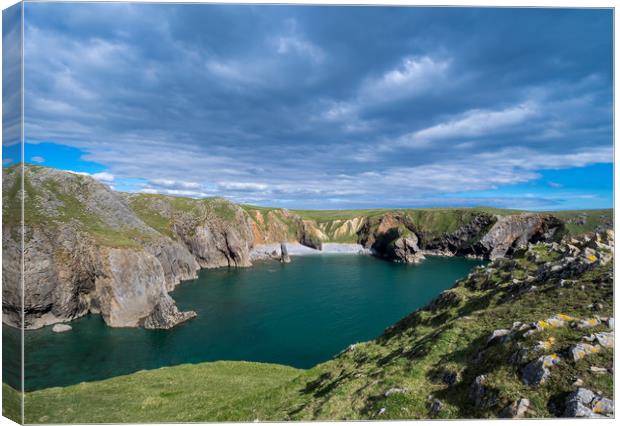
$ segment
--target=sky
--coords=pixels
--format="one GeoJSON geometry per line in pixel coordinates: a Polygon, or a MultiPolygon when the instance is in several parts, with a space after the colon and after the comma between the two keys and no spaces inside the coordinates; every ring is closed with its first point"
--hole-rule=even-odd
{"type": "Polygon", "coordinates": [[[128,4],[76,4],[26,3],[24,36],[25,96],[25,161],[91,175],[117,190],[198,197],[223,196],[237,202],[290,208],[341,209],[376,207],[426,207],[489,206],[539,210],[613,207],[612,48],[612,10],[597,9],[426,8],[128,4]]]}

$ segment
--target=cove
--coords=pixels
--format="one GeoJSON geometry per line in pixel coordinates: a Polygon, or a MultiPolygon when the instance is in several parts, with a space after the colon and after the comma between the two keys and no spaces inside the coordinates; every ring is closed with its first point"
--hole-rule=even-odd
{"type": "MultiPolygon", "coordinates": [[[[171,330],[151,330],[107,327],[99,315],[90,315],[71,322],[73,330],[65,333],[52,333],[51,327],[25,332],[25,388],[30,390],[96,380],[164,366],[220,360],[243,360],[283,364],[301,368],[308,368],[325,361],[353,343],[372,339],[380,335],[385,328],[427,303],[483,261],[460,258],[430,257],[418,265],[395,264],[364,255],[342,254],[321,254],[294,257],[291,263],[258,262],[250,268],[201,270],[198,279],[182,283],[171,294],[181,310],[196,310],[198,317],[171,330]]],[[[15,355],[5,349],[4,381],[15,387],[20,384],[16,373],[19,363],[15,355]]],[[[3,326],[4,348],[13,346],[19,337],[19,330],[3,326]]]]}

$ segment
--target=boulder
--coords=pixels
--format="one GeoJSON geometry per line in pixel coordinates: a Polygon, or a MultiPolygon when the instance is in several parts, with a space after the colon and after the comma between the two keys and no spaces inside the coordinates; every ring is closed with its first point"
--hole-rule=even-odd
{"type": "Polygon", "coordinates": [[[55,324],[52,328],[52,331],[56,333],[60,333],[65,332],[72,330],[72,328],[70,325],[66,324],[58,323],[59,324],[55,324]]]}
{"type": "Polygon", "coordinates": [[[475,378],[474,382],[470,385],[468,394],[469,398],[473,401],[476,407],[483,409],[489,408],[495,406],[498,402],[498,398],[496,394],[493,390],[488,388],[485,384],[487,380],[486,375],[480,375],[475,378]]]}
{"type": "Polygon", "coordinates": [[[613,416],[614,410],[614,406],[611,400],[597,395],[589,389],[583,388],[579,388],[567,396],[565,406],[564,417],[583,417],[587,418],[602,417],[609,417],[613,416]]]}
{"type": "Polygon", "coordinates": [[[588,319],[583,319],[577,322],[576,327],[580,329],[586,329],[595,327],[601,324],[601,323],[600,319],[596,318],[590,318],[588,319]]]}
{"type": "Polygon", "coordinates": [[[493,331],[487,340],[487,346],[491,345],[492,344],[504,342],[509,336],[511,332],[510,330],[506,329],[498,329],[493,331]]]}
{"type": "Polygon", "coordinates": [[[430,407],[430,412],[431,416],[437,416],[443,408],[443,404],[440,400],[436,399],[435,399],[431,402],[430,407]]]}
{"type": "Polygon", "coordinates": [[[385,397],[389,397],[390,395],[399,394],[403,394],[408,392],[408,389],[406,388],[400,388],[394,387],[396,388],[391,388],[387,390],[384,394],[385,397]]]}
{"type": "Polygon", "coordinates": [[[459,380],[459,376],[458,372],[446,372],[443,377],[442,380],[446,385],[451,386],[455,385],[459,380]]]}
{"type": "Polygon", "coordinates": [[[613,348],[615,340],[614,336],[614,332],[610,332],[605,332],[595,333],[595,338],[599,345],[606,348],[613,348]]]}
{"type": "Polygon", "coordinates": [[[528,385],[538,385],[544,383],[549,377],[551,373],[549,369],[560,362],[560,357],[556,354],[542,356],[526,365],[522,372],[522,382],[528,385]]]}
{"type": "Polygon", "coordinates": [[[607,319],[606,324],[609,329],[613,331],[614,329],[614,319],[615,318],[611,317],[607,319]]]}
{"type": "Polygon", "coordinates": [[[570,351],[569,351],[573,361],[577,361],[582,359],[588,355],[600,352],[600,346],[595,346],[585,343],[580,343],[571,347],[570,351]]]}
{"type": "Polygon", "coordinates": [[[555,343],[555,339],[552,335],[545,340],[543,341],[538,341],[535,347],[533,348],[537,351],[541,351],[545,352],[550,351],[555,343]]]}
{"type": "Polygon", "coordinates": [[[505,418],[522,418],[527,412],[530,406],[530,401],[526,398],[522,398],[518,400],[505,407],[500,414],[500,417],[505,418]]]}

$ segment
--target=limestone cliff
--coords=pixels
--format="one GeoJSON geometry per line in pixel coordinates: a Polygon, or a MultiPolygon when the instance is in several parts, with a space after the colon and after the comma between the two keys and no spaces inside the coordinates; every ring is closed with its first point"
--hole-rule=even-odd
{"type": "Polygon", "coordinates": [[[478,209],[426,209],[335,211],[291,211],[286,209],[240,206],[221,198],[195,199],[159,195],[118,193],[90,177],[49,168],[26,165],[23,193],[21,189],[21,168],[15,167],[5,168],[3,175],[3,318],[7,324],[19,325],[21,321],[21,196],[24,200],[24,242],[25,328],[35,328],[80,317],[88,313],[100,313],[109,326],[140,326],[152,328],[168,328],[191,317],[193,313],[180,313],[169,294],[180,281],[195,278],[198,268],[251,266],[251,253],[254,245],[296,242],[321,251],[324,243],[340,242],[361,244],[375,255],[390,261],[412,263],[422,260],[426,254],[486,257],[492,259],[510,255],[533,242],[557,240],[564,232],[563,222],[550,214],[494,214],[478,209]]]}
{"type": "Polygon", "coordinates": [[[537,214],[524,214],[504,217],[500,218],[479,242],[482,249],[489,258],[493,259],[506,256],[515,250],[525,248],[529,242],[548,241],[556,240],[561,236],[564,226],[562,222],[554,216],[537,214]]]}
{"type": "Polygon", "coordinates": [[[418,245],[418,238],[416,232],[416,227],[410,217],[400,212],[393,213],[389,212],[379,217],[372,218],[368,218],[359,230],[359,241],[365,248],[370,248],[375,255],[397,262],[411,263],[415,263],[423,259],[423,256],[418,245]]]}
{"type": "Polygon", "coordinates": [[[460,219],[460,223],[449,232],[438,233],[423,229],[412,216],[405,212],[388,212],[376,217],[368,218],[358,233],[359,242],[379,256],[398,262],[415,263],[423,259],[423,254],[430,254],[454,256],[470,256],[491,259],[507,256],[530,243],[541,241],[548,242],[558,240],[565,232],[563,222],[554,216],[547,214],[514,214],[500,217],[481,212],[460,219]]]}
{"type": "MultiPolygon", "coordinates": [[[[193,313],[179,313],[168,293],[180,280],[193,277],[198,266],[188,250],[148,226],[135,215],[123,198],[106,186],[89,177],[41,167],[27,166],[24,174],[25,189],[23,193],[25,222],[24,231],[24,327],[35,328],[80,317],[88,313],[100,313],[109,326],[144,326],[152,328],[168,328],[191,317],[193,313]]],[[[20,243],[20,219],[11,212],[20,210],[20,191],[11,190],[21,184],[21,170],[15,166],[3,173],[3,217],[5,221],[3,231],[3,320],[8,324],[18,326],[21,322],[20,243]]]]}

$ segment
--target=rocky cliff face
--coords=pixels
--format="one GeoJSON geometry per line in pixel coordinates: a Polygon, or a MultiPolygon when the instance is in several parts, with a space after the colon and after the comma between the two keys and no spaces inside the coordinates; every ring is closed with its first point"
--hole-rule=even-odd
{"type": "MultiPolygon", "coordinates": [[[[322,219],[283,209],[241,207],[221,198],[193,199],[143,194],[120,194],[89,177],[42,167],[26,166],[24,200],[26,225],[24,231],[25,327],[32,328],[70,320],[89,313],[100,313],[109,326],[142,326],[152,328],[167,328],[192,317],[193,313],[180,313],[169,294],[180,281],[195,278],[198,268],[251,266],[250,253],[255,244],[297,242],[320,251],[324,242],[342,241],[361,244],[377,256],[390,261],[412,263],[422,260],[425,254],[462,255],[496,258],[510,255],[531,242],[555,240],[563,231],[562,221],[550,215],[511,215],[500,217],[480,211],[373,211],[346,218],[322,219]]],[[[13,167],[3,170],[3,249],[3,310],[5,323],[15,325],[21,323],[20,252],[20,168],[13,167]]]]}
{"type": "Polygon", "coordinates": [[[424,254],[435,254],[453,256],[469,256],[493,259],[507,256],[533,242],[542,241],[550,242],[559,239],[564,233],[564,223],[553,215],[535,214],[516,214],[502,217],[498,217],[482,212],[473,216],[469,221],[464,222],[453,231],[434,235],[421,229],[408,214],[401,212],[388,212],[378,217],[368,218],[358,233],[359,242],[379,256],[394,261],[414,264],[424,258],[424,254]]]}
{"type": "MultiPolygon", "coordinates": [[[[194,316],[194,312],[179,312],[168,292],[182,280],[194,278],[199,267],[219,266],[224,264],[247,265],[248,252],[252,239],[247,236],[248,223],[244,220],[238,229],[234,220],[223,225],[209,228],[210,234],[203,232],[208,220],[196,222],[194,231],[182,226],[176,227],[177,234],[164,235],[146,224],[130,207],[126,198],[91,178],[52,169],[27,166],[26,173],[24,245],[24,307],[26,328],[35,328],[80,317],[88,313],[100,313],[109,326],[120,327],[169,328],[194,316]],[[246,233],[239,237],[239,229],[246,229],[246,233]]],[[[17,326],[21,323],[21,302],[19,241],[20,237],[19,221],[11,220],[10,210],[19,210],[19,191],[5,191],[3,195],[5,224],[3,231],[4,256],[3,261],[3,318],[6,323],[17,326]]],[[[20,169],[14,168],[4,171],[3,182],[6,188],[12,188],[20,178],[20,169]]]]}
{"type": "Polygon", "coordinates": [[[481,257],[485,255],[485,250],[478,244],[480,240],[488,231],[493,225],[497,221],[497,217],[488,213],[480,212],[474,216],[471,220],[460,225],[456,230],[437,236],[427,236],[424,231],[421,237],[423,241],[422,245],[427,252],[435,252],[438,254],[481,257]]]}
{"type": "Polygon", "coordinates": [[[519,249],[523,249],[530,242],[546,241],[549,242],[560,238],[565,226],[560,220],[555,217],[550,215],[530,214],[523,214],[500,218],[484,236],[480,241],[479,246],[488,258],[493,259],[503,257],[519,249]]]}
{"type": "Polygon", "coordinates": [[[408,263],[416,263],[424,258],[418,245],[419,240],[416,233],[416,227],[411,218],[405,214],[397,212],[393,213],[389,212],[377,218],[368,218],[359,231],[359,241],[365,247],[370,249],[376,255],[392,261],[408,263]]]}

